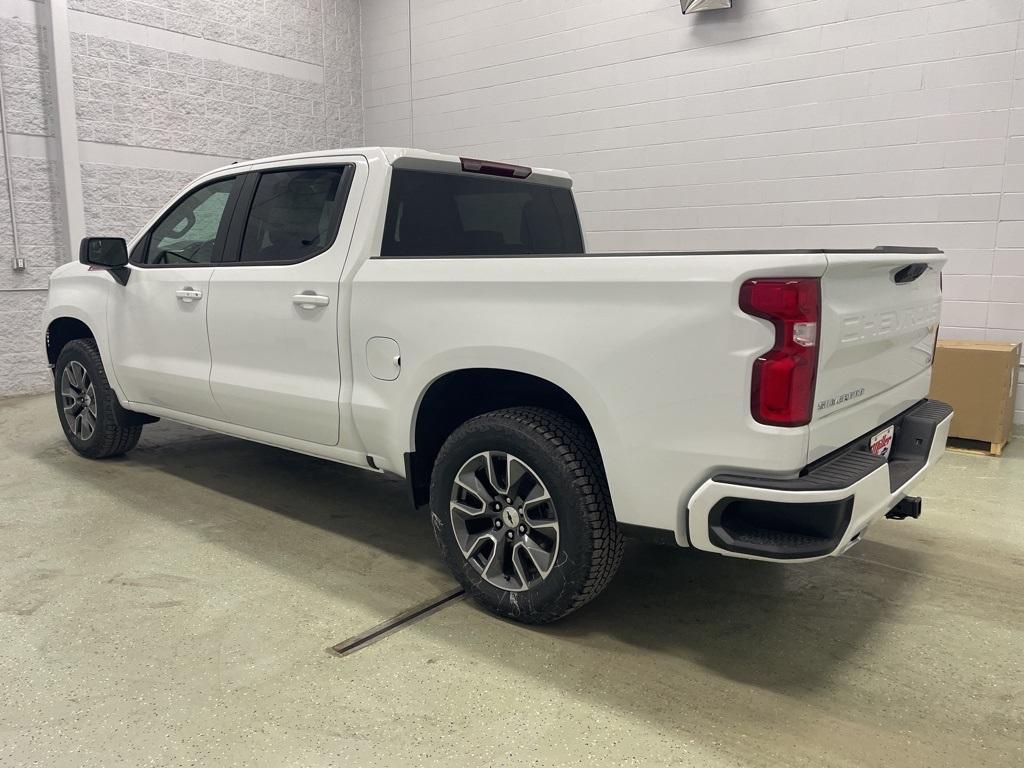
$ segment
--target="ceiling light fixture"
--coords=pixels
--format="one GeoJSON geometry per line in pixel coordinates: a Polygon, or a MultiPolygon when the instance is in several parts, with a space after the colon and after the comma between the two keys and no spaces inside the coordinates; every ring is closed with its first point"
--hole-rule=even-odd
{"type": "Polygon", "coordinates": [[[684,14],[713,10],[728,9],[732,7],[732,0],[680,0],[681,7],[684,14]]]}

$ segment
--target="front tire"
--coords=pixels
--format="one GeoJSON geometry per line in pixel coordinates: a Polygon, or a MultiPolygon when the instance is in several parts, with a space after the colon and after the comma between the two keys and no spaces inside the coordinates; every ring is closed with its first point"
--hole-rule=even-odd
{"type": "Polygon", "coordinates": [[[61,351],[55,366],[55,395],[58,415],[67,440],[75,451],[86,458],[99,459],[120,455],[134,448],[141,436],[142,424],[125,424],[124,411],[110,386],[95,342],[90,339],[77,339],[66,344],[61,351]]]}
{"type": "Polygon", "coordinates": [[[433,527],[444,560],[468,594],[493,613],[527,623],[540,624],[555,621],[589,602],[607,586],[622,560],[623,539],[615,521],[607,485],[595,442],[579,425],[556,412],[538,408],[524,407],[499,410],[471,419],[455,430],[442,447],[432,471],[430,498],[433,527]]]}

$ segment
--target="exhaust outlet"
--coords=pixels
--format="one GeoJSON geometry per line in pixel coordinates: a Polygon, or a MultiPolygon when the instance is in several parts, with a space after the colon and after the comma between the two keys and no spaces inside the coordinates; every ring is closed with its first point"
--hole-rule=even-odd
{"type": "Polygon", "coordinates": [[[916,519],[920,517],[922,509],[922,500],[920,497],[908,496],[899,501],[886,515],[886,519],[901,520],[908,518],[912,518],[916,519]]]}

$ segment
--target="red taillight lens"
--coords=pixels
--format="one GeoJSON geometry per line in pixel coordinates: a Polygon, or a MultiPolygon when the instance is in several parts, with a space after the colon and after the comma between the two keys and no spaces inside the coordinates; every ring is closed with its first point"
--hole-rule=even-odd
{"type": "Polygon", "coordinates": [[[757,421],[776,426],[803,426],[811,420],[818,352],[818,332],[820,316],[820,286],[818,278],[764,278],[745,281],[740,290],[740,308],[748,314],[770,320],[776,331],[774,347],[754,361],[750,410],[757,421]]]}

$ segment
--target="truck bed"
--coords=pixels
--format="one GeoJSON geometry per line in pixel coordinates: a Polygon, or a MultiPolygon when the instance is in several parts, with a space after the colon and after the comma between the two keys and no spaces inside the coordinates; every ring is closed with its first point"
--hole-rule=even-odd
{"type": "MultiPolygon", "coordinates": [[[[876,246],[871,248],[853,249],[774,249],[728,250],[662,251],[639,251],[568,253],[554,253],[548,254],[528,253],[476,254],[457,254],[424,256],[419,258],[444,259],[513,258],[553,258],[614,257],[641,256],[648,257],[671,256],[721,256],[754,255],[819,254],[823,255],[868,253],[922,255],[940,255],[944,252],[935,247],[893,246],[876,246]]],[[[375,258],[388,259],[409,259],[418,257],[381,255],[375,258]]]]}

